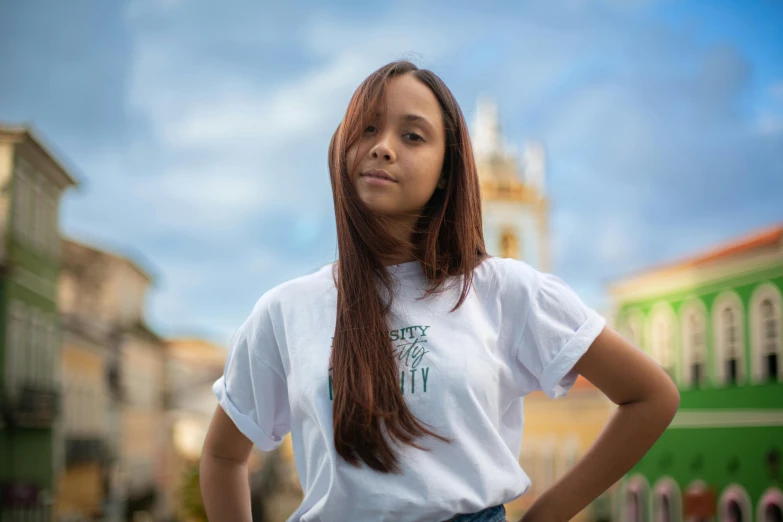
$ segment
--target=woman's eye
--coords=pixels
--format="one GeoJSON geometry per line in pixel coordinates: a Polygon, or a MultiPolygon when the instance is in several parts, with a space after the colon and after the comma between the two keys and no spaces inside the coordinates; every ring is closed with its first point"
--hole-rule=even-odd
{"type": "Polygon", "coordinates": [[[376,131],[377,133],[377,128],[375,126],[369,125],[365,130],[365,134],[374,134],[376,131]]]}
{"type": "Polygon", "coordinates": [[[408,133],[404,136],[407,136],[410,140],[415,141],[424,141],[422,137],[419,135],[415,133],[408,133]]]}

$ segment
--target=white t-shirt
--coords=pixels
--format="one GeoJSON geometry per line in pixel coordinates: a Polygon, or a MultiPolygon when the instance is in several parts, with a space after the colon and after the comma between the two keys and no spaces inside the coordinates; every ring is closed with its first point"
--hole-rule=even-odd
{"type": "Polygon", "coordinates": [[[336,318],[336,292],[331,265],[280,285],[265,293],[233,337],[223,375],[212,386],[220,404],[244,435],[263,451],[274,450],[290,430],[297,470],[305,497],[288,522],[440,522],[460,513],[471,513],[514,500],[527,490],[531,482],[519,464],[523,425],[523,396],[538,389],[553,398],[565,395],[577,377],[572,367],[605,326],[605,319],[584,304],[559,277],[537,271],[522,261],[492,257],[475,268],[473,288],[463,305],[451,314],[462,287],[459,283],[447,291],[419,301],[427,282],[418,261],[388,267],[395,277],[396,295],[390,317],[390,335],[400,370],[400,385],[411,412],[437,433],[453,440],[450,444],[426,436],[418,440],[429,452],[406,446],[398,447],[402,475],[378,473],[365,465],[355,468],[338,457],[333,442],[332,394],[328,366],[336,318]]]}

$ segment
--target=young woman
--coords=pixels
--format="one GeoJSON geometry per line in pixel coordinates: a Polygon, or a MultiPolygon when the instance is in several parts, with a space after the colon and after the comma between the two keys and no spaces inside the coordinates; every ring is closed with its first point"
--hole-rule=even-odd
{"type": "Polygon", "coordinates": [[[330,145],[329,162],[338,236],[339,261],[316,272],[279,285],[263,295],[233,338],[223,376],[212,387],[220,401],[206,440],[201,461],[201,490],[210,522],[251,520],[246,462],[253,443],[265,452],[275,449],[290,430],[304,499],[288,522],[505,522],[504,504],[524,494],[531,482],[518,462],[523,430],[522,396],[539,389],[554,397],[565,395],[580,373],[619,406],[605,430],[580,461],[532,505],[523,521],[567,521],[615,482],[641,458],[670,422],[680,402],[677,390],[662,368],[617,334],[559,278],[538,271],[521,261],[488,256],[484,247],[478,179],[466,123],[454,96],[436,75],[404,61],[386,65],[367,78],[356,91],[330,145]]]}

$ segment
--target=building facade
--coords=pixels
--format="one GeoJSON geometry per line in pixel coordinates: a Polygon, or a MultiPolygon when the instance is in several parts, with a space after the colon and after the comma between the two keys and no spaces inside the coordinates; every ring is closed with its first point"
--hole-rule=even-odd
{"type": "Polygon", "coordinates": [[[60,477],[59,485],[62,495],[57,507],[60,516],[80,516],[87,520],[97,517],[107,520],[132,520],[136,512],[162,520],[172,509],[165,493],[167,457],[164,391],[166,354],[164,341],[147,326],[144,314],[146,295],[153,278],[136,263],[125,257],[72,240],[66,240],[63,245],[64,268],[58,289],[66,333],[63,361],[63,379],[67,383],[65,416],[67,429],[63,434],[63,444],[66,448],[66,466],[60,477]]]}
{"type": "MultiPolygon", "coordinates": [[[[522,496],[506,506],[509,519],[518,519],[533,502],[579,460],[598,436],[616,407],[605,395],[588,381],[580,376],[567,396],[556,400],[551,399],[541,392],[535,392],[525,397],[525,425],[520,459],[520,463],[532,481],[531,488],[522,496]]],[[[575,522],[607,522],[612,519],[612,496],[616,488],[612,488],[571,520],[575,522]]]]}
{"type": "Polygon", "coordinates": [[[517,154],[515,148],[508,144],[502,133],[496,104],[487,99],[481,99],[478,104],[474,121],[472,137],[481,190],[484,237],[488,254],[502,257],[520,259],[541,270],[547,271],[551,270],[549,256],[548,204],[545,190],[545,155],[542,145],[530,142],[525,148],[521,158],[517,154]]]}
{"type": "Polygon", "coordinates": [[[614,321],[618,330],[656,360],[672,377],[680,389],[681,407],[668,430],[624,480],[616,505],[616,519],[629,522],[652,521],[735,521],[780,522],[783,518],[783,473],[780,466],[783,447],[783,286],[783,226],[777,226],[746,237],[702,255],[620,280],[609,289],[615,306],[614,321]]]}
{"type": "MultiPolygon", "coordinates": [[[[179,520],[186,520],[188,514],[185,508],[183,493],[188,474],[196,469],[208,429],[218,403],[211,389],[213,383],[222,375],[226,358],[226,349],[200,339],[184,338],[166,341],[165,390],[164,395],[166,404],[167,440],[168,448],[165,493],[171,501],[172,508],[179,520]]],[[[253,456],[259,455],[256,450],[253,456]]]]}
{"type": "Polygon", "coordinates": [[[62,193],[76,183],[64,167],[29,129],[0,126],[0,232],[0,261],[2,268],[0,279],[0,309],[4,319],[0,355],[0,480],[2,487],[0,522],[24,516],[26,520],[51,520],[55,478],[63,458],[62,449],[56,444],[62,393],[59,365],[61,332],[57,305],[56,284],[60,266],[59,208],[62,193]]]}

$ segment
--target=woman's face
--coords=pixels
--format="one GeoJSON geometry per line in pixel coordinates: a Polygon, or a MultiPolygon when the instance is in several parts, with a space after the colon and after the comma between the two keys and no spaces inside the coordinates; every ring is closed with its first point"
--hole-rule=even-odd
{"type": "Polygon", "coordinates": [[[408,73],[390,79],[386,86],[385,120],[382,125],[379,119],[365,130],[360,138],[347,152],[347,163],[349,167],[357,165],[350,176],[360,198],[373,212],[404,222],[413,223],[431,197],[439,183],[445,154],[445,134],[441,109],[436,97],[427,86],[408,73]],[[363,156],[357,158],[358,151],[363,151],[363,156]]]}

